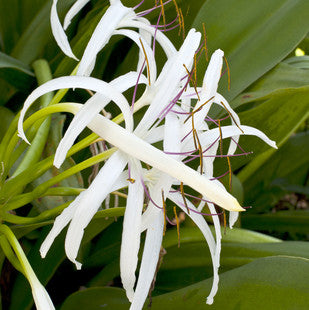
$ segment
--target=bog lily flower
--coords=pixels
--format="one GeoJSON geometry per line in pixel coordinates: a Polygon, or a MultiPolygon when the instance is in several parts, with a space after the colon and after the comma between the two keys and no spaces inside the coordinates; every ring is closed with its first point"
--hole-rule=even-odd
{"type": "MultiPolygon", "coordinates": [[[[89,76],[91,73],[94,67],[97,55],[109,41],[113,35],[121,35],[126,36],[134,41],[137,34],[135,31],[126,29],[123,28],[138,28],[140,37],[149,45],[151,44],[152,37],[155,37],[156,41],[160,44],[168,57],[169,57],[175,52],[175,48],[168,38],[154,27],[150,25],[149,21],[143,17],[138,15],[134,12],[134,8],[125,7],[120,0],[110,0],[110,6],[105,13],[96,27],[85,49],[78,68],[77,75],[89,76]]],[[[70,46],[65,31],[74,17],[90,0],[77,0],[68,12],[65,18],[63,27],[61,24],[57,12],[57,6],[58,0],[53,0],[50,18],[52,31],[57,43],[63,52],[68,56],[78,61],[70,46]]],[[[141,68],[143,64],[143,51],[140,47],[140,54],[138,68],[141,68]]]]}
{"type": "MultiPolygon", "coordinates": [[[[210,305],[218,287],[218,274],[220,250],[220,224],[214,204],[235,213],[244,210],[233,196],[229,194],[219,181],[213,178],[213,163],[219,147],[218,139],[233,138],[228,153],[229,157],[235,153],[239,136],[248,134],[258,136],[270,145],[275,146],[264,134],[253,128],[240,125],[239,119],[226,100],[216,91],[221,73],[223,52],[219,50],[215,52],[207,69],[202,87],[194,89],[188,86],[195,53],[199,47],[201,35],[193,29],[190,30],[181,48],[178,52],[167,38],[141,18],[135,15],[134,11],[123,6],[119,0],[114,0],[97,27],[85,51],[79,67],[78,76],[63,77],[50,81],[36,89],[26,100],[18,124],[19,135],[28,142],[23,130],[23,120],[26,112],[33,102],[45,93],[62,88],[80,88],[91,89],[97,93],[83,105],[69,102],[66,106],[68,112],[73,112],[75,116],[58,147],[53,165],[60,167],[68,151],[81,131],[87,126],[117,149],[106,162],[88,189],[81,193],[56,219],[52,229],[43,243],[40,250],[42,257],[46,255],[55,238],[69,224],[65,242],[65,250],[68,258],[80,269],[81,265],[76,259],[84,231],[101,204],[111,192],[124,187],[128,187],[128,195],[124,219],[120,261],[121,279],[131,305],[131,310],[142,308],[154,277],[161,247],[164,225],[164,213],[161,206],[167,198],[177,205],[195,222],[202,232],[208,244],[213,262],[214,274],[213,286],[207,301],[210,305]],[[130,72],[108,83],[89,77],[95,62],[96,55],[114,34],[128,35],[143,51],[140,55],[138,72],[130,72]],[[209,129],[206,120],[209,109],[213,103],[218,104],[226,109],[232,120],[232,125],[209,129]],[[125,123],[125,129],[98,113],[111,101],[121,109],[125,123]],[[161,44],[167,55],[167,61],[157,79],[154,55],[150,42],[153,36],[161,44]],[[197,209],[182,193],[175,189],[180,183],[191,187],[202,195],[201,204],[197,209]],[[136,88],[137,84],[146,84],[146,91],[131,107],[122,93],[132,87],[136,88]],[[206,201],[210,211],[213,215],[216,234],[215,240],[201,212],[206,201]],[[140,235],[146,230],[146,236],[139,276],[134,290],[140,243],[140,235]],[[133,111],[144,106],[149,106],[140,122],[134,127],[133,111]],[[199,172],[185,165],[185,160],[196,157],[201,157],[199,172]],[[143,66],[148,59],[148,79],[142,74],[143,66]],[[147,209],[143,214],[145,192],[150,199],[147,209]],[[163,140],[163,150],[155,148],[152,144],[163,140]],[[142,168],[142,162],[154,167],[149,171],[142,168]],[[119,29],[126,27],[138,28],[140,33],[125,29],[119,29]],[[193,108],[191,103],[192,99],[198,100],[193,108]],[[197,149],[196,139],[203,148],[197,149]],[[194,122],[186,121],[190,114],[194,122]]],[[[54,1],[51,15],[54,34],[58,43],[69,56],[73,56],[56,12],[57,1],[54,1]]],[[[70,20],[87,1],[76,1],[65,21],[65,28],[70,20]]]]}

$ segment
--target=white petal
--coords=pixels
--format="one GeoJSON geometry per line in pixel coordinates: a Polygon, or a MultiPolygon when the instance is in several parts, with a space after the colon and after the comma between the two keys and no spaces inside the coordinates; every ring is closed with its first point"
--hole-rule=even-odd
{"type": "Polygon", "coordinates": [[[143,161],[169,175],[185,183],[205,196],[209,197],[213,202],[228,210],[237,211],[243,211],[236,199],[224,190],[195,171],[182,163],[177,161],[168,155],[142,140],[135,135],[127,131],[113,122],[107,119],[97,115],[93,121],[89,124],[89,128],[98,134],[104,139],[117,147],[129,155],[143,161]]]}
{"type": "Polygon", "coordinates": [[[120,26],[117,28],[135,28],[142,29],[148,32],[153,36],[156,34],[156,40],[160,45],[164,51],[167,57],[168,58],[172,57],[175,54],[176,50],[174,46],[167,36],[164,35],[160,30],[156,30],[156,28],[151,26],[146,23],[142,21],[139,21],[139,19],[134,20],[131,18],[126,18],[121,21],[118,26],[120,26]]]}
{"type": "MultiPolygon", "coordinates": [[[[127,110],[130,111],[129,106],[127,101],[123,95],[115,90],[110,84],[95,78],[88,77],[70,76],[62,77],[51,80],[35,89],[27,98],[21,111],[19,120],[18,124],[18,128],[19,136],[23,139],[28,143],[29,143],[24,133],[23,128],[23,121],[25,114],[34,101],[43,95],[49,92],[60,89],[71,88],[78,88],[89,89],[105,95],[115,102],[119,104],[123,107],[127,106],[127,110]]],[[[133,120],[132,113],[125,113],[126,128],[132,132],[133,126],[133,120]]]]}
{"type": "MultiPolygon", "coordinates": [[[[268,138],[264,133],[257,129],[252,127],[243,125],[239,126],[242,130],[242,132],[238,127],[234,125],[226,126],[221,127],[222,139],[228,138],[241,135],[253,135],[258,137],[272,147],[277,148],[276,143],[268,138]]],[[[220,132],[219,128],[215,128],[208,131],[199,134],[199,138],[201,145],[210,145],[216,141],[220,136],[220,132]]],[[[194,144],[192,140],[186,139],[182,151],[189,151],[194,149],[194,144]]]]}
{"type": "MultiPolygon", "coordinates": [[[[180,208],[190,217],[201,231],[209,247],[209,249],[213,259],[215,252],[216,244],[211,231],[204,217],[200,214],[193,212],[188,213],[186,206],[184,206],[183,198],[181,194],[176,192],[174,193],[169,193],[168,195],[168,199],[169,199],[175,203],[180,208]]],[[[187,199],[186,200],[187,204],[189,208],[193,210],[198,212],[198,211],[192,203],[187,199]]]]}
{"type": "Polygon", "coordinates": [[[238,219],[239,214],[240,213],[236,212],[231,211],[230,213],[229,211],[229,226],[231,230],[238,219]]]}
{"type": "Polygon", "coordinates": [[[47,292],[43,286],[38,280],[39,279],[33,279],[31,280],[29,279],[30,284],[32,289],[32,292],[35,303],[37,310],[54,310],[55,308],[47,292]]]}
{"type": "Polygon", "coordinates": [[[93,69],[93,65],[97,55],[100,51],[108,42],[113,33],[119,26],[118,26],[120,22],[126,15],[134,13],[133,10],[122,5],[121,1],[117,1],[117,2],[110,6],[105,13],[96,27],[88,43],[81,60],[78,68],[77,75],[89,76],[93,69]]]}
{"type": "Polygon", "coordinates": [[[221,75],[221,71],[222,69],[224,52],[222,50],[218,49],[212,54],[212,55],[210,60],[206,71],[205,74],[203,82],[203,88],[207,89],[208,92],[212,94],[217,92],[218,85],[221,75]]]}
{"type": "MultiPolygon", "coordinates": [[[[69,126],[64,136],[61,140],[57,148],[54,160],[54,164],[58,169],[65,159],[67,153],[73,144],[75,140],[93,118],[97,114],[110,102],[110,97],[97,93],[86,102],[80,110],[75,116],[69,126]]],[[[110,87],[111,86],[120,93],[125,91],[135,85],[138,77],[138,74],[135,72],[130,72],[126,74],[117,78],[110,83],[110,87]]],[[[130,120],[132,123],[132,112],[127,102],[119,101],[119,103],[115,102],[121,110],[124,116],[124,120],[130,120]]],[[[147,84],[147,79],[143,76],[141,76],[139,82],[142,83],[147,84]]],[[[129,128],[133,128],[133,124],[129,124],[129,128]]]]}
{"type": "MultiPolygon", "coordinates": [[[[126,36],[135,42],[139,48],[140,51],[140,55],[139,62],[141,62],[141,65],[144,63],[145,57],[143,49],[144,46],[149,65],[150,79],[152,85],[155,82],[157,73],[156,63],[153,52],[147,41],[142,37],[134,31],[130,30],[122,29],[120,30],[115,30],[114,33],[116,35],[122,35],[126,36]],[[141,40],[143,44],[143,47],[140,41],[141,40]]],[[[138,66],[137,72],[140,72],[141,68],[141,66],[138,66]]]]}
{"type": "MultiPolygon", "coordinates": [[[[147,45],[151,46],[152,40],[152,35],[148,32],[143,29],[139,29],[139,33],[142,38],[146,41],[147,45]]],[[[137,67],[137,71],[138,73],[141,69],[145,59],[144,54],[142,50],[140,50],[139,53],[139,58],[137,67]]],[[[149,25],[151,25],[151,23],[145,18],[140,18],[139,20],[143,19],[142,20],[143,22],[149,25]]],[[[153,55],[154,57],[154,53],[153,51],[153,55]]]]}
{"type": "Polygon", "coordinates": [[[57,216],[55,220],[52,228],[42,244],[40,248],[40,254],[43,259],[46,255],[55,239],[68,224],[71,220],[72,219],[77,207],[79,204],[85,192],[81,192],[79,196],[77,196],[75,200],[59,215],[57,216]]]}
{"type": "Polygon", "coordinates": [[[144,198],[144,189],[141,181],[142,171],[141,165],[139,161],[129,161],[130,169],[130,177],[134,179],[135,183],[129,183],[128,190],[128,195],[125,212],[123,226],[122,239],[120,257],[120,273],[122,282],[128,298],[132,303],[134,292],[134,286],[136,278],[135,273],[138,261],[138,254],[140,245],[141,225],[141,220],[144,198]]]}
{"type": "MultiPolygon", "coordinates": [[[[207,298],[206,304],[211,304],[213,303],[213,299],[216,294],[218,290],[219,279],[218,270],[220,266],[221,241],[222,238],[219,218],[218,216],[214,216],[212,217],[213,221],[215,230],[216,240],[216,246],[213,261],[213,268],[214,272],[213,279],[213,284],[211,290],[207,298]]],[[[211,203],[207,203],[208,206],[211,214],[216,214],[217,212],[213,204],[211,203]]],[[[202,197],[208,200],[210,199],[207,197],[202,197]]]]}
{"type": "Polygon", "coordinates": [[[119,177],[124,168],[127,163],[126,157],[120,152],[118,151],[109,158],[101,169],[99,173],[93,181],[80,200],[68,229],[65,241],[65,249],[67,256],[72,262],[76,264],[77,269],[81,269],[81,265],[76,259],[80,245],[85,229],[101,205],[103,201],[110,192],[113,184],[119,177]]]}
{"type": "Polygon", "coordinates": [[[64,20],[64,24],[63,26],[64,30],[66,30],[70,24],[72,19],[78,14],[81,10],[90,0],[76,0],[76,1],[67,13],[64,20]]]}
{"type": "Polygon", "coordinates": [[[141,135],[150,128],[170,102],[180,90],[181,82],[182,78],[187,74],[184,64],[189,71],[192,65],[195,53],[200,43],[201,34],[192,29],[191,29],[178,53],[175,54],[168,60],[163,68],[161,73],[156,82],[156,86],[158,89],[151,104],[147,110],[135,131],[137,135],[141,135]]]}
{"type": "Polygon", "coordinates": [[[53,0],[53,4],[52,4],[50,17],[52,33],[57,43],[63,52],[69,57],[74,58],[72,59],[78,60],[76,57],[73,53],[63,28],[60,22],[57,11],[57,4],[58,0],[53,0]]]}
{"type": "MultiPolygon", "coordinates": [[[[163,234],[163,229],[164,221],[163,214],[162,210],[157,209],[154,217],[152,221],[151,225],[147,230],[145,244],[141,264],[138,281],[137,284],[132,304],[131,305],[130,310],[141,310],[146,299],[149,292],[150,287],[154,277],[159,257],[163,234]]],[[[152,204],[150,203],[149,208],[152,204]]],[[[153,208],[157,207],[152,206],[153,208]]]]}

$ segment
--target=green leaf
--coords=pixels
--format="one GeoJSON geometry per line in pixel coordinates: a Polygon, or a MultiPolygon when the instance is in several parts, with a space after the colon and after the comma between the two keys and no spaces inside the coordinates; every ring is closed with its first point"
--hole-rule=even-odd
{"type": "Polygon", "coordinates": [[[12,57],[0,52],[0,78],[4,79],[9,83],[18,89],[23,91],[28,90],[30,85],[34,82],[34,74],[29,67],[20,61],[12,57]]]}
{"type": "MultiPolygon", "coordinates": [[[[268,243],[281,242],[281,240],[264,234],[259,233],[249,230],[238,228],[233,228],[233,229],[221,227],[222,239],[223,243],[227,242],[250,243],[268,243]]],[[[203,242],[205,241],[204,237],[198,228],[194,227],[180,227],[180,244],[182,245],[186,243],[197,242],[203,242]]],[[[167,249],[167,248],[178,245],[177,229],[168,229],[163,239],[163,247],[167,249]]],[[[214,233],[214,227],[210,226],[212,233],[214,233]]]]}
{"type": "MultiPolygon", "coordinates": [[[[166,248],[167,253],[164,257],[157,278],[154,294],[171,291],[194,283],[213,276],[213,267],[208,247],[205,241],[201,242],[181,243],[180,248],[174,246],[166,248]]],[[[262,257],[281,255],[286,255],[296,257],[304,257],[309,259],[309,247],[307,242],[293,242],[257,243],[234,243],[232,242],[222,243],[222,249],[220,261],[220,267],[219,272],[222,273],[249,263],[262,257]]]]}
{"type": "Polygon", "coordinates": [[[221,310],[249,309],[253,310],[294,309],[304,310],[308,308],[309,300],[307,277],[304,275],[309,274],[309,259],[294,257],[269,257],[256,260],[249,264],[220,275],[220,280],[219,289],[212,306],[205,305],[205,300],[211,290],[212,278],[170,293],[159,296],[153,298],[152,307],[153,310],[170,309],[168,310],[189,309],[202,310],[206,309],[221,310]]]}
{"type": "MultiPolygon", "coordinates": [[[[290,58],[279,64],[269,72],[259,79],[244,92],[234,99],[230,104],[235,108],[245,104],[251,107],[260,102],[264,97],[268,96],[273,92],[280,89],[294,88],[301,87],[309,85],[309,70],[303,68],[305,67],[302,63],[301,66],[296,65],[296,60],[300,61],[304,57],[296,57],[297,59],[293,62],[291,61],[295,58],[290,58]]],[[[301,61],[304,62],[309,65],[308,59],[304,60],[301,61]]]]}
{"type": "MultiPolygon", "coordinates": [[[[48,157],[54,154],[59,143],[62,137],[63,128],[66,116],[64,115],[52,115],[52,124],[48,139],[43,154],[44,157],[48,157]]],[[[57,206],[73,199],[75,197],[69,196],[45,196],[47,197],[42,197],[35,201],[34,200],[34,204],[41,213],[44,210],[51,209],[57,206]]],[[[63,164],[60,169],[53,167],[47,171],[41,176],[35,180],[31,184],[33,189],[37,186],[49,180],[58,175],[62,172],[74,166],[76,164],[72,158],[68,158],[63,164]]],[[[77,173],[58,183],[57,182],[57,187],[64,187],[83,188],[83,181],[80,173],[77,173]]]]}
{"type": "MultiPolygon", "coordinates": [[[[256,127],[267,135],[273,140],[275,140],[279,148],[290,136],[309,116],[309,86],[305,87],[293,88],[275,91],[266,98],[264,102],[257,107],[239,114],[242,123],[251,126],[256,127]]],[[[240,181],[244,182],[264,164],[275,151],[275,149],[271,149],[263,142],[254,137],[241,137],[240,143],[247,151],[252,150],[256,154],[263,153],[258,156],[238,174],[240,181]],[[247,143],[241,143],[245,138],[247,143]]],[[[235,170],[252,160],[253,155],[244,157],[244,156],[233,159],[231,164],[235,170]]]]}
{"type": "MultiPolygon", "coordinates": [[[[37,276],[43,285],[46,285],[66,257],[65,255],[64,248],[65,232],[61,233],[55,240],[45,259],[40,258],[39,249],[46,235],[50,228],[46,228],[41,237],[31,249],[27,256],[37,276]]],[[[31,291],[24,277],[20,274],[19,274],[14,284],[12,293],[15,297],[11,302],[10,310],[30,309],[33,302],[31,291]]],[[[82,248],[88,244],[93,238],[107,228],[110,224],[114,222],[114,218],[106,218],[113,215],[117,216],[118,214],[112,210],[102,210],[97,218],[93,219],[85,230],[85,234],[82,243],[82,248]],[[102,218],[99,217],[101,214],[102,218]]]]}
{"type": "Polygon", "coordinates": [[[84,310],[95,310],[103,308],[110,310],[126,310],[129,308],[130,304],[126,297],[124,290],[117,288],[108,287],[106,288],[92,288],[77,292],[69,296],[63,304],[60,310],[71,310],[75,309],[84,310]]]}
{"type": "Polygon", "coordinates": [[[309,157],[309,133],[303,132],[294,135],[274,154],[269,159],[255,174],[253,178],[247,179],[244,185],[246,196],[246,204],[250,205],[255,201],[255,205],[259,207],[269,206],[270,203],[275,204],[282,194],[283,190],[279,192],[279,196],[273,202],[272,199],[275,198],[276,191],[281,188],[286,188],[296,180],[297,173],[295,172],[299,171],[298,176],[299,174],[298,180],[303,179],[305,180],[308,169],[309,157]]]}
{"type": "Polygon", "coordinates": [[[309,232],[309,228],[308,224],[309,218],[309,210],[301,210],[291,211],[288,210],[284,211],[279,211],[275,213],[263,214],[253,215],[249,215],[243,216],[242,221],[242,227],[247,228],[258,230],[263,230],[285,232],[294,232],[308,234],[309,232]]]}
{"type": "MultiPolygon", "coordinates": [[[[22,35],[19,39],[13,50],[11,55],[16,58],[27,64],[29,64],[36,59],[41,58],[47,58],[43,57],[44,53],[52,54],[51,50],[58,52],[59,48],[57,47],[52,35],[50,27],[50,13],[51,1],[47,1],[42,7],[38,13],[33,19],[22,35]],[[52,43],[51,47],[49,44],[52,43]]],[[[61,19],[67,10],[74,2],[74,0],[69,0],[65,1],[59,1],[57,8],[61,19]]]]}
{"type": "Polygon", "coordinates": [[[1,141],[7,130],[10,125],[10,124],[14,118],[14,113],[10,110],[4,107],[1,107],[0,105],[1,124],[0,122],[0,141],[1,141]]]}
{"type": "MultiPolygon", "coordinates": [[[[194,22],[193,26],[200,30],[202,29],[202,24],[204,21],[207,35],[207,42],[210,54],[218,47],[224,51],[230,67],[231,79],[231,88],[229,93],[227,90],[227,73],[223,82],[219,90],[227,99],[231,100],[278,63],[292,51],[308,32],[309,22],[309,2],[302,0],[281,0],[265,1],[253,0],[249,2],[245,0],[208,0],[202,7],[194,22]]],[[[204,57],[202,57],[198,67],[205,67],[204,57]]],[[[200,77],[204,74],[203,70],[199,70],[200,77]]]]}

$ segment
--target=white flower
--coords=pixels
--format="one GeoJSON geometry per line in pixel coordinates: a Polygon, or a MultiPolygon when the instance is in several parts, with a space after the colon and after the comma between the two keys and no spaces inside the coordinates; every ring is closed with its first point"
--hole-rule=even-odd
{"type": "MultiPolygon", "coordinates": [[[[146,23],[132,19],[119,0],[111,2],[110,13],[118,6],[124,17],[118,20],[110,34],[123,34],[128,36],[139,45],[143,45],[149,62],[149,82],[144,75],[137,72],[130,72],[108,83],[89,77],[75,76],[58,78],[39,87],[27,98],[19,120],[19,135],[27,142],[22,125],[26,111],[36,99],[47,92],[62,88],[84,88],[93,90],[97,93],[83,105],[71,103],[67,105],[75,116],[58,147],[54,162],[55,166],[60,167],[75,139],[86,126],[118,149],[106,162],[88,189],[80,194],[56,219],[52,229],[39,250],[44,258],[55,238],[65,226],[69,225],[65,242],[66,255],[80,269],[81,265],[76,259],[84,231],[108,194],[115,190],[128,186],[128,196],[123,227],[120,264],[122,282],[131,303],[131,310],[142,308],[150,288],[156,269],[163,235],[164,215],[160,207],[162,200],[170,199],[192,218],[202,232],[208,244],[213,262],[214,274],[213,286],[207,302],[211,304],[218,287],[218,273],[221,244],[220,225],[218,216],[213,216],[216,233],[215,241],[205,220],[200,212],[205,204],[203,201],[198,209],[186,198],[178,192],[171,191],[172,186],[177,186],[182,182],[202,194],[204,200],[212,201],[207,203],[211,213],[216,214],[214,203],[229,211],[243,211],[237,200],[228,193],[219,181],[212,180],[214,157],[204,157],[206,155],[216,156],[218,149],[218,137],[225,138],[234,137],[235,142],[231,143],[228,154],[233,155],[236,149],[234,144],[242,134],[256,135],[272,146],[275,144],[258,130],[247,126],[240,126],[239,119],[223,97],[216,92],[221,72],[223,52],[219,50],[214,53],[206,72],[202,88],[196,88],[200,96],[194,95],[195,90],[186,85],[187,70],[192,70],[194,55],[199,46],[201,35],[193,29],[189,31],[188,35],[179,51],[171,48],[165,36],[157,35],[168,52],[168,59],[158,78],[156,78],[156,68],[153,53],[149,43],[149,38],[142,38],[139,42],[139,34],[130,30],[114,30],[118,27],[136,27],[146,31],[153,35],[155,30],[146,23]],[[134,128],[132,109],[122,93],[137,83],[146,84],[146,90],[133,107],[136,109],[149,105],[140,123],[134,128]],[[216,103],[227,109],[232,118],[232,125],[219,128],[209,129],[205,119],[212,103],[216,103]],[[191,122],[186,120],[190,112],[194,118],[194,128],[203,149],[203,171],[198,172],[181,162],[196,151],[196,143],[192,130],[191,122]],[[112,101],[121,109],[125,122],[125,129],[97,113],[112,101]],[[146,238],[138,280],[134,291],[135,279],[141,233],[146,230],[146,238]],[[148,187],[150,199],[147,209],[143,214],[145,183],[148,187]],[[163,140],[163,152],[151,144],[163,140]],[[142,168],[141,161],[153,167],[149,172],[142,168]],[[190,100],[199,98],[193,109],[190,100]]],[[[87,54],[84,73],[92,67],[97,53],[107,39],[98,38],[95,33],[92,38],[95,52],[87,54]]],[[[76,1],[76,7],[86,3],[86,1],[76,1]]],[[[102,17],[101,23],[107,23],[102,17]]]]}
{"type": "MultiPolygon", "coordinates": [[[[136,42],[134,37],[137,33],[132,30],[126,30],[121,28],[135,28],[139,29],[139,33],[141,38],[150,45],[153,36],[156,36],[156,40],[162,47],[168,57],[175,52],[175,48],[168,38],[161,32],[152,27],[146,19],[137,15],[132,8],[125,7],[120,0],[110,0],[110,6],[105,13],[96,27],[85,49],[78,68],[77,75],[89,76],[91,73],[94,67],[97,55],[104,47],[113,35],[124,35],[136,42]]],[[[64,26],[61,25],[57,12],[57,4],[58,0],[53,0],[50,18],[51,20],[51,26],[54,37],[59,46],[66,55],[77,60],[70,46],[65,31],[69,25],[72,19],[90,0],[77,0],[68,12],[64,21],[64,26]]],[[[138,68],[140,68],[143,64],[143,59],[144,55],[141,47],[139,44],[140,54],[138,68]]]]}

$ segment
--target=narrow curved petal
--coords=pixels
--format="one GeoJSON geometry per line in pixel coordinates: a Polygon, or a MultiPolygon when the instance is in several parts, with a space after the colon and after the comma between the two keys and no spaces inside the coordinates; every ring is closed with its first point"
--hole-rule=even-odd
{"type": "MultiPolygon", "coordinates": [[[[67,153],[73,144],[75,140],[78,136],[95,116],[97,114],[108,104],[110,103],[110,97],[97,93],[87,101],[82,107],[79,112],[75,115],[66,132],[64,136],[61,140],[57,148],[55,155],[54,162],[54,166],[59,168],[65,159],[67,153]]],[[[110,84],[115,90],[121,93],[134,86],[135,86],[138,76],[137,72],[130,72],[113,80],[110,84]]],[[[120,104],[116,103],[121,110],[123,114],[125,119],[131,119],[132,113],[127,103],[124,106],[122,101],[119,101],[120,104]]],[[[144,76],[140,76],[139,83],[147,84],[147,80],[144,76]]]]}
{"type": "MultiPolygon", "coordinates": [[[[164,219],[162,210],[161,210],[156,207],[150,202],[148,208],[155,209],[154,216],[146,233],[146,238],[144,248],[139,275],[135,292],[133,300],[131,305],[130,310],[141,310],[146,299],[152,282],[154,277],[159,257],[163,235],[163,231],[164,219]]],[[[157,202],[161,194],[160,190],[155,193],[151,191],[150,194],[157,202]]]]}
{"type": "Polygon", "coordinates": [[[244,211],[235,198],[217,185],[207,179],[194,170],[154,147],[111,121],[98,115],[97,115],[88,127],[99,135],[104,139],[117,147],[127,154],[140,160],[185,183],[205,196],[209,197],[213,202],[221,206],[222,208],[233,211],[244,211]]]}
{"type": "Polygon", "coordinates": [[[160,45],[164,51],[168,59],[174,55],[176,51],[175,47],[174,46],[167,36],[162,33],[161,31],[157,30],[153,27],[144,22],[137,19],[138,20],[134,20],[131,18],[127,18],[125,19],[124,19],[119,23],[118,28],[135,28],[142,29],[150,33],[152,36],[156,35],[156,40],[160,45]]]}
{"type": "MultiPolygon", "coordinates": [[[[206,241],[209,247],[210,252],[212,256],[212,258],[214,257],[215,253],[216,244],[211,231],[204,217],[200,214],[193,212],[188,213],[186,206],[184,206],[183,197],[180,193],[176,192],[172,192],[174,193],[169,193],[167,198],[174,202],[177,206],[183,210],[194,222],[200,230],[205,238],[206,241]]],[[[191,202],[187,199],[186,200],[187,204],[189,208],[195,211],[199,212],[191,202]]]]}
{"type": "Polygon", "coordinates": [[[77,196],[75,200],[59,215],[57,216],[55,220],[52,228],[45,239],[40,248],[40,254],[43,259],[46,255],[55,239],[61,232],[69,223],[73,217],[77,207],[79,204],[85,192],[81,192],[79,196],[77,196]]]}
{"type": "Polygon", "coordinates": [[[146,131],[151,127],[163,111],[180,90],[179,86],[183,77],[187,74],[185,66],[189,71],[193,63],[194,55],[200,43],[201,34],[192,29],[191,29],[186,38],[179,51],[175,54],[167,61],[160,74],[156,83],[158,90],[155,94],[153,100],[135,131],[138,136],[142,135],[146,131]]]}
{"type": "MultiPolygon", "coordinates": [[[[122,35],[127,37],[134,41],[137,46],[139,47],[140,52],[139,62],[143,64],[145,60],[145,55],[143,49],[144,48],[145,50],[149,65],[149,72],[150,76],[149,76],[151,84],[155,82],[157,74],[156,62],[154,56],[153,52],[149,44],[144,38],[134,31],[125,29],[120,29],[122,30],[115,30],[114,33],[116,35],[122,35]],[[140,41],[140,39],[142,41],[142,45],[140,41]]],[[[141,66],[138,65],[137,73],[141,70],[141,66]]]]}
{"type": "Polygon", "coordinates": [[[74,59],[78,61],[77,57],[74,54],[71,48],[66,35],[62,26],[59,19],[57,11],[57,4],[58,0],[53,0],[53,4],[52,4],[50,17],[52,33],[58,45],[63,52],[69,57],[74,59]]]}
{"type": "Polygon", "coordinates": [[[71,88],[76,88],[89,89],[97,92],[106,96],[111,100],[117,103],[127,110],[124,115],[125,117],[126,127],[129,131],[133,131],[133,117],[131,112],[130,114],[130,108],[126,98],[113,87],[108,83],[94,78],[89,77],[71,76],[67,76],[54,79],[49,81],[35,89],[27,98],[21,111],[20,116],[18,123],[18,128],[19,136],[26,142],[30,144],[25,135],[23,128],[23,120],[27,111],[34,101],[46,93],[60,89],[71,88]]]}
{"type": "Polygon", "coordinates": [[[134,14],[133,10],[122,5],[121,1],[115,1],[107,10],[96,27],[89,41],[82,57],[78,68],[77,75],[88,76],[90,75],[93,69],[93,65],[98,53],[101,51],[108,42],[114,31],[117,29],[120,22],[125,16],[131,13],[131,15],[134,14]]]}
{"type": "Polygon", "coordinates": [[[231,230],[238,219],[239,214],[240,213],[231,211],[229,214],[229,226],[231,230]]]}
{"type": "Polygon", "coordinates": [[[141,181],[142,171],[141,165],[139,161],[134,160],[129,162],[130,170],[130,177],[136,181],[133,183],[129,183],[128,190],[128,195],[124,217],[122,237],[120,257],[120,273],[123,286],[126,291],[126,295],[131,303],[134,295],[134,287],[136,278],[135,273],[138,261],[138,254],[140,246],[141,228],[141,218],[143,209],[144,197],[144,189],[141,181]]]}
{"type": "MultiPolygon", "coordinates": [[[[264,133],[257,129],[249,126],[242,125],[240,126],[231,125],[227,126],[221,127],[222,139],[228,138],[241,135],[252,135],[258,137],[272,147],[277,149],[276,143],[268,138],[264,133]],[[242,131],[238,128],[241,127],[242,131]]],[[[220,136],[220,132],[219,128],[215,128],[208,131],[199,134],[199,138],[201,145],[210,145],[216,141],[220,136]]],[[[195,149],[194,144],[192,140],[185,140],[182,150],[185,152],[195,149]]]]}
{"type": "Polygon", "coordinates": [[[90,0],[76,0],[76,1],[71,8],[70,8],[65,17],[63,26],[64,30],[66,30],[70,24],[72,19],[79,13],[82,9],[90,0]]]}
{"type": "MultiPolygon", "coordinates": [[[[171,200],[187,214],[195,223],[202,232],[209,247],[213,264],[213,284],[211,290],[207,299],[207,303],[210,304],[213,302],[213,297],[215,296],[218,289],[219,277],[218,271],[220,264],[219,262],[221,246],[221,233],[219,221],[218,216],[213,216],[214,226],[215,224],[216,238],[216,243],[207,223],[202,215],[192,212],[188,213],[186,206],[183,203],[183,199],[180,193],[170,193],[168,197],[171,200]],[[219,230],[219,235],[217,234],[219,230]]],[[[186,199],[187,205],[193,210],[198,211],[190,201],[186,199]]],[[[210,209],[216,212],[212,204],[211,203],[210,209]]]]}
{"type": "Polygon", "coordinates": [[[65,250],[68,258],[76,265],[77,269],[81,269],[81,265],[76,259],[85,229],[101,205],[106,196],[111,192],[111,188],[114,182],[116,182],[127,163],[127,158],[120,151],[116,151],[106,162],[96,177],[80,199],[68,229],[65,241],[65,250]]]}
{"type": "Polygon", "coordinates": [[[37,278],[35,279],[29,280],[31,286],[32,292],[36,307],[37,310],[55,310],[55,308],[50,297],[47,292],[43,285],[39,282],[37,278]]]}

